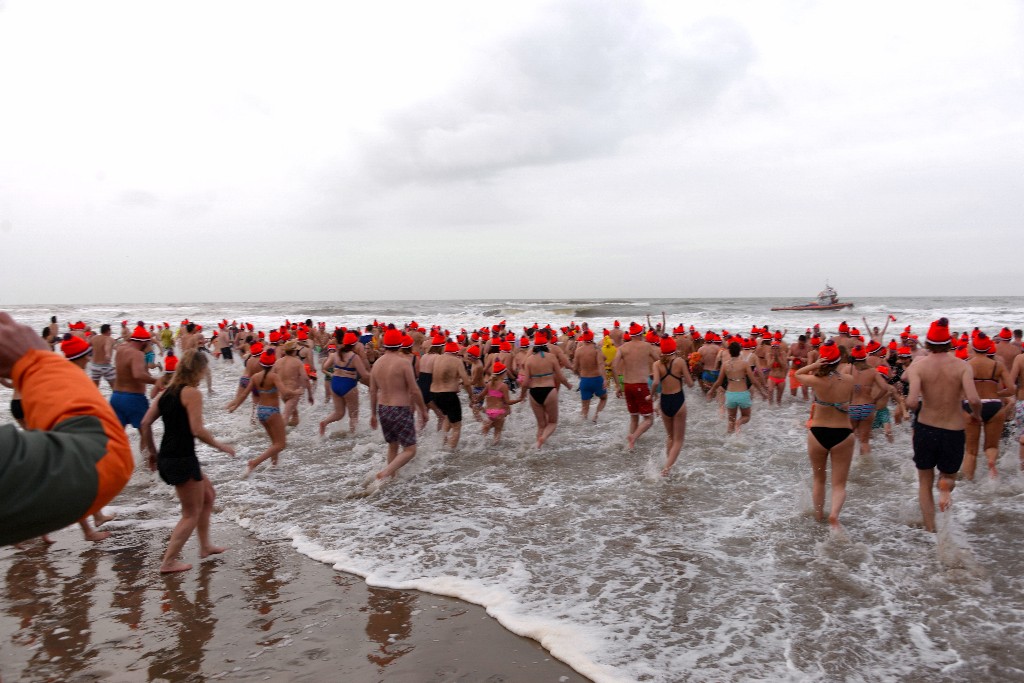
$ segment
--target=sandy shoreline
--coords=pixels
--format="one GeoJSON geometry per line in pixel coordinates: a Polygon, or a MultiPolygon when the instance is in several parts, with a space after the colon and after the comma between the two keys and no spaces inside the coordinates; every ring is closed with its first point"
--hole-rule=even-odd
{"type": "Polygon", "coordinates": [[[197,564],[195,538],[185,547],[184,559],[195,564],[191,571],[165,577],[156,573],[168,529],[115,528],[113,537],[94,545],[84,540],[76,526],[55,533],[51,547],[36,540],[23,549],[0,548],[4,587],[0,600],[0,675],[4,681],[73,680],[77,681],[218,680],[317,681],[587,681],[534,642],[508,632],[479,607],[456,599],[416,592],[371,588],[357,576],[341,573],[299,554],[286,541],[263,541],[215,515],[213,537],[230,547],[227,553],[197,564]]]}

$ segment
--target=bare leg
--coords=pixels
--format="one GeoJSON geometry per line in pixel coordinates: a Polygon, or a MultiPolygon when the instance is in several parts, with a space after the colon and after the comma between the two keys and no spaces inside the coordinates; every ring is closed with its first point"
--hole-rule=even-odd
{"type": "Polygon", "coordinates": [[[344,398],[331,391],[333,409],[332,413],[319,423],[319,432],[320,436],[325,436],[326,432],[327,426],[334,422],[339,421],[344,418],[346,411],[346,403],[344,398]]]}
{"type": "Polygon", "coordinates": [[[172,532],[160,569],[160,573],[170,573],[184,571],[191,569],[192,565],[180,561],[178,557],[184,545],[196,527],[203,504],[204,491],[202,482],[190,480],[175,487],[182,507],[182,516],[172,532]]]}
{"type": "Polygon", "coordinates": [[[461,421],[457,423],[451,424],[451,429],[447,434],[445,440],[445,445],[449,447],[452,451],[456,450],[460,439],[462,422],[461,421]]]}
{"type": "Polygon", "coordinates": [[[846,485],[852,461],[855,442],[851,435],[832,448],[830,452],[830,456],[832,467],[832,478],[831,507],[829,522],[832,526],[837,526],[839,522],[839,515],[846,498],[846,485]]]}
{"type": "Polygon", "coordinates": [[[987,461],[988,469],[990,478],[994,479],[998,477],[997,465],[1000,441],[1005,421],[1005,407],[984,426],[984,449],[987,461]]]}
{"type": "Polygon", "coordinates": [[[98,511],[93,515],[93,519],[96,526],[101,526],[105,523],[116,519],[116,514],[108,515],[102,513],[102,511],[98,511]]]}
{"type": "Polygon", "coordinates": [[[276,466],[278,454],[287,446],[286,440],[284,420],[280,414],[274,414],[264,423],[264,427],[271,439],[271,445],[258,457],[248,461],[246,477],[250,474],[263,462],[270,458],[276,466]]]}
{"type": "Polygon", "coordinates": [[[951,502],[951,494],[955,487],[955,475],[946,474],[940,472],[940,477],[938,482],[939,496],[938,506],[940,511],[944,512],[949,509],[951,502]]]}
{"type": "Polygon", "coordinates": [[[545,400],[543,408],[546,418],[546,425],[539,437],[537,447],[542,447],[552,435],[557,428],[559,416],[558,404],[559,392],[557,388],[548,394],[545,400]]]}
{"type": "Polygon", "coordinates": [[[359,408],[359,400],[358,387],[353,387],[344,397],[349,417],[349,433],[355,434],[358,424],[359,408]]]}
{"type": "Polygon", "coordinates": [[[95,542],[101,541],[107,538],[112,534],[108,531],[98,531],[90,527],[90,526],[87,520],[83,519],[78,522],[83,532],[84,538],[87,540],[95,542]]]}
{"type": "Polygon", "coordinates": [[[979,444],[981,431],[981,427],[973,421],[968,421],[965,427],[965,436],[966,442],[964,460],[961,468],[961,472],[964,479],[971,481],[974,479],[979,448],[979,444]]]}
{"type": "Polygon", "coordinates": [[[740,418],[736,421],[735,428],[735,432],[739,433],[741,426],[749,422],[751,417],[751,408],[740,408],[740,418]]]}
{"type": "Polygon", "coordinates": [[[919,503],[922,513],[924,526],[926,530],[933,532],[936,530],[935,523],[935,504],[932,490],[934,485],[934,469],[928,469],[924,470],[918,469],[919,489],[919,503]]]}
{"type": "Polygon", "coordinates": [[[661,476],[668,476],[669,472],[676,461],[683,446],[685,438],[686,422],[687,416],[685,404],[672,418],[662,417],[668,437],[666,448],[666,464],[661,472],[661,476]]]}
{"type": "Polygon", "coordinates": [[[653,414],[640,416],[639,423],[635,430],[630,435],[628,441],[630,451],[634,448],[637,441],[653,424],[653,414]]]}
{"type": "MultiPolygon", "coordinates": [[[[390,460],[387,466],[376,474],[376,479],[381,480],[394,476],[398,470],[410,461],[415,456],[417,448],[416,445],[411,445],[404,448],[400,453],[390,460]]],[[[391,444],[389,444],[389,455],[390,457],[391,444]]],[[[397,450],[398,443],[394,444],[397,450]]]]}
{"type": "Polygon", "coordinates": [[[227,548],[214,545],[210,542],[209,531],[210,519],[216,495],[211,482],[204,473],[202,482],[203,490],[203,496],[202,507],[199,514],[196,530],[200,546],[200,558],[205,558],[210,555],[223,553],[227,548]]]}
{"type": "Polygon", "coordinates": [[[812,469],[812,503],[816,520],[820,521],[824,520],[824,505],[828,451],[819,443],[812,433],[808,432],[807,439],[808,454],[812,469]]]}

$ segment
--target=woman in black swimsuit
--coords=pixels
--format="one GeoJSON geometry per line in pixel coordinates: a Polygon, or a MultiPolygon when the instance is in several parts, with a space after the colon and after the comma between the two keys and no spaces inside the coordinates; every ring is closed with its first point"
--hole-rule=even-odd
{"type": "Polygon", "coordinates": [[[848,413],[849,406],[854,390],[854,379],[837,371],[841,355],[839,347],[831,340],[821,345],[819,352],[819,360],[798,370],[795,374],[801,383],[811,388],[814,393],[807,443],[813,478],[812,497],[816,519],[820,521],[824,518],[824,504],[827,462],[831,458],[832,465],[832,496],[829,523],[837,527],[839,523],[839,515],[846,498],[846,484],[853,456],[854,443],[852,426],[848,413]]]}
{"type": "Polygon", "coordinates": [[[159,399],[151,404],[141,424],[142,450],[148,452],[150,468],[158,471],[162,480],[175,487],[181,505],[182,515],[171,535],[160,569],[161,574],[188,570],[193,566],[180,561],[177,556],[194,530],[198,532],[200,558],[223,552],[224,548],[212,545],[209,538],[209,526],[215,495],[214,488],[206,475],[202,473],[195,452],[195,438],[229,455],[236,456],[233,447],[216,440],[203,424],[202,395],[197,386],[207,370],[207,355],[194,349],[184,353],[168,386],[159,399]],[[159,453],[155,447],[151,425],[161,416],[165,426],[159,453]]]}
{"type": "Polygon", "coordinates": [[[660,347],[662,356],[659,362],[654,365],[654,375],[652,387],[652,394],[661,391],[660,410],[667,436],[666,449],[666,463],[660,476],[668,476],[670,470],[676,461],[684,443],[687,414],[683,384],[692,387],[694,383],[688,369],[688,362],[677,354],[677,344],[674,338],[666,337],[661,340],[660,347]]]}

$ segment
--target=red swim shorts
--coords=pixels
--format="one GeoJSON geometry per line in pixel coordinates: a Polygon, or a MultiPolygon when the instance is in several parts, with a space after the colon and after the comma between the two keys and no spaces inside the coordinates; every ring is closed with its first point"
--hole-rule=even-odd
{"type": "Polygon", "coordinates": [[[624,392],[628,411],[630,415],[651,415],[653,412],[653,406],[649,387],[647,383],[626,383],[624,386],[624,392]]]}

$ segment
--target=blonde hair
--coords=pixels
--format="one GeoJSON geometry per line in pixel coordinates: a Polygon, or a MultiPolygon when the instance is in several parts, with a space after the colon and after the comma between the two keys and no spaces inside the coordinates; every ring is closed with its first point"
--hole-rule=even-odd
{"type": "Polygon", "coordinates": [[[197,349],[191,349],[184,352],[180,359],[172,377],[168,385],[168,389],[187,386],[193,387],[198,385],[208,365],[208,359],[205,352],[197,349]]]}

